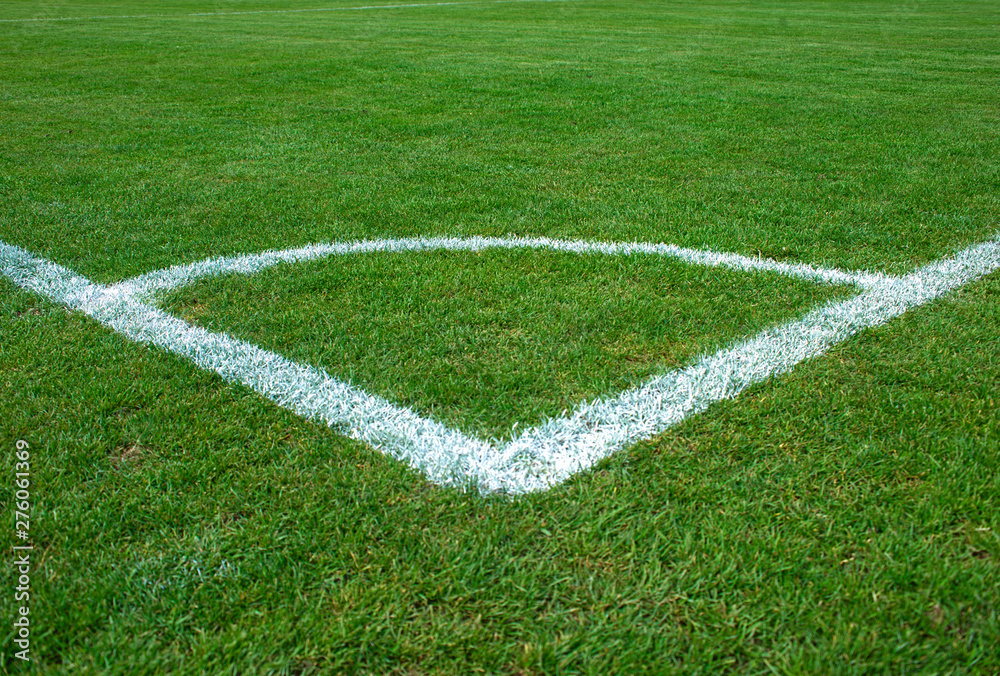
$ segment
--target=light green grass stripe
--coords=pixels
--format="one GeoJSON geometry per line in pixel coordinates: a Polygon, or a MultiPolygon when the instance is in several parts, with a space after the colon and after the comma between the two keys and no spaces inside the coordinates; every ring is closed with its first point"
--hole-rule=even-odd
{"type": "Polygon", "coordinates": [[[274,14],[289,14],[327,12],[374,10],[474,5],[550,2],[570,2],[574,0],[471,0],[459,2],[440,2],[370,5],[343,7],[331,7],[267,10],[203,12],[180,14],[104,15],[85,17],[40,17],[13,19],[0,19],[0,23],[50,22],[57,21],[85,21],[158,18],[173,19],[200,17],[232,16],[274,14]]]}

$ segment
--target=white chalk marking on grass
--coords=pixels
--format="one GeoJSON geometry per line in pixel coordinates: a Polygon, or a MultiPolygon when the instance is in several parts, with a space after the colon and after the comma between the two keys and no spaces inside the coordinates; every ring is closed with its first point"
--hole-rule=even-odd
{"type": "Polygon", "coordinates": [[[95,284],[54,263],[39,259],[22,249],[0,242],[0,271],[16,285],[84,313],[133,341],[154,344],[228,380],[240,383],[304,417],[322,421],[425,472],[434,483],[460,485],[481,473],[473,461],[484,455],[488,444],[468,437],[441,424],[336,379],[311,366],[300,364],[246,342],[197,327],[111,287],[95,284]]]}
{"type": "Polygon", "coordinates": [[[772,328],[677,370],[659,375],[617,396],[580,404],[568,415],[524,431],[508,443],[488,442],[469,437],[338,380],[313,367],[299,364],[250,344],[191,325],[135,298],[124,286],[99,286],[57,265],[35,257],[20,248],[0,243],[0,271],[17,285],[85,313],[135,341],[152,343],[254,390],[305,417],[323,421],[424,472],[430,480],[447,486],[475,486],[484,493],[501,491],[512,494],[546,490],[622,448],[652,437],[719,400],[734,397],[746,388],[788,370],[866,328],[877,326],[1000,268],[1000,237],[926,266],[904,277],[884,277],[853,298],[820,306],[803,317],[772,328]]]}
{"type": "Polygon", "coordinates": [[[818,356],[860,331],[885,323],[902,314],[1000,268],[1000,237],[924,267],[907,276],[886,279],[847,301],[829,303],[800,318],[764,331],[753,337],[701,359],[689,366],[654,377],[641,386],[611,398],[580,404],[569,416],[553,420],[526,431],[512,441],[497,449],[496,470],[486,473],[479,483],[482,491],[510,490],[514,485],[520,491],[546,490],[618,450],[652,437],[722,399],[733,398],[748,387],[790,370],[804,360],[818,356]]]}
{"type": "Polygon", "coordinates": [[[229,273],[253,274],[282,263],[295,263],[319,259],[330,256],[380,252],[414,252],[440,250],[477,252],[489,249],[543,249],[580,254],[623,255],[641,254],[664,256],[701,266],[720,267],[747,272],[753,271],[772,272],[810,281],[834,284],[847,284],[870,288],[886,279],[885,274],[865,272],[854,273],[802,264],[790,264],[763,258],[753,258],[736,254],[690,249],[659,243],[627,243],[511,237],[507,238],[474,237],[466,238],[419,238],[379,239],[339,243],[317,244],[296,248],[230,257],[214,258],[152,272],[120,283],[114,287],[121,291],[147,300],[158,292],[176,289],[203,278],[229,273]]]}
{"type": "Polygon", "coordinates": [[[464,1],[437,2],[352,6],[348,7],[328,7],[293,9],[208,12],[177,14],[110,15],[99,15],[87,17],[38,17],[11,19],[0,19],[0,23],[51,22],[58,21],[84,21],[157,18],[178,19],[197,17],[232,16],[270,14],[288,14],[374,10],[474,5],[493,4],[507,4],[537,2],[570,2],[574,0],[466,0],[464,1]]]}

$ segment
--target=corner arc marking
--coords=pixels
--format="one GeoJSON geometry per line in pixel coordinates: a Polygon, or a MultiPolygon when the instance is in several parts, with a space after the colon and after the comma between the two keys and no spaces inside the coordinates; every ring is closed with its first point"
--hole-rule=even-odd
{"type": "Polygon", "coordinates": [[[853,285],[869,289],[888,278],[885,274],[868,272],[851,272],[802,264],[792,264],[765,258],[754,258],[737,254],[685,248],[663,243],[617,242],[601,242],[585,240],[561,240],[542,237],[512,237],[504,238],[482,237],[457,238],[439,237],[415,237],[409,238],[364,240],[318,244],[237,256],[212,258],[155,271],[118,283],[114,287],[123,293],[149,299],[158,292],[176,289],[204,278],[227,273],[253,274],[282,263],[296,263],[343,255],[383,252],[413,252],[443,250],[476,252],[491,249],[509,249],[547,250],[586,255],[646,255],[667,257],[695,265],[724,268],[746,272],[770,272],[814,282],[853,285]]]}
{"type": "MultiPolygon", "coordinates": [[[[512,494],[547,490],[620,449],[653,436],[719,400],[734,397],[748,387],[785,371],[863,330],[880,324],[1000,268],[1000,241],[1000,236],[923,267],[906,276],[865,279],[862,293],[843,301],[828,303],[795,320],[771,328],[680,369],[657,375],[618,396],[581,403],[568,415],[525,430],[506,444],[472,438],[336,379],[321,370],[298,363],[238,339],[193,326],[144,301],[156,290],[181,286],[203,276],[223,271],[251,273],[280,262],[293,262],[279,252],[206,262],[170,269],[111,286],[101,286],[17,247],[0,242],[0,271],[16,285],[83,312],[131,340],[153,344],[191,360],[200,367],[250,387],[272,401],[303,416],[343,428],[347,434],[421,470],[435,483],[512,494]]],[[[519,240],[524,247],[579,251],[581,243],[541,240],[519,240]]],[[[617,255],[627,250],[618,246],[590,242],[588,252],[617,255]]],[[[369,242],[326,246],[381,250],[369,242]]],[[[427,247],[429,240],[409,240],[412,251],[427,247]]],[[[458,243],[455,250],[471,250],[469,240],[445,240],[458,243]]],[[[634,245],[630,252],[666,245],[634,245]]]]}

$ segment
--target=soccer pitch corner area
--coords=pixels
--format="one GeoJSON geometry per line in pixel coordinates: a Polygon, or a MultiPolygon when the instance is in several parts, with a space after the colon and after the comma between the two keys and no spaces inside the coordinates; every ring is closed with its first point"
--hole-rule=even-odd
{"type": "MultiPolygon", "coordinates": [[[[0,1],[0,396],[8,461],[30,447],[32,654],[46,673],[525,673],[997,673],[1000,594],[1000,273],[996,268],[1000,218],[999,3],[975,0],[738,3],[637,0],[358,2],[350,0],[0,1]]],[[[0,485],[0,506],[16,498],[11,473],[0,485]]]]}
{"type": "MultiPolygon", "coordinates": [[[[508,238],[417,238],[328,244],[206,261],[152,273],[111,286],[97,285],[17,247],[2,244],[3,274],[18,286],[85,313],[131,340],[150,343],[193,361],[198,366],[250,388],[298,414],[325,423],[419,469],[436,483],[516,494],[548,489],[614,452],[657,435],[687,417],[824,352],[857,332],[879,325],[1000,268],[1000,239],[974,246],[901,277],[851,273],[655,243],[618,243],[508,238]],[[771,326],[672,370],[657,367],[652,376],[622,391],[579,402],[568,412],[515,432],[509,440],[475,438],[310,364],[299,362],[223,332],[213,332],[165,312],[152,303],[157,292],[180,289],[203,278],[260,274],[269,268],[334,257],[334,267],[305,286],[306,295],[331,292],[343,299],[337,284],[355,285],[364,276],[382,282],[395,280],[369,260],[382,254],[415,257],[441,252],[481,255],[498,250],[507,253],[529,251],[532,259],[554,252],[580,257],[662,258],[752,275],[761,272],[828,284],[834,281],[855,285],[861,292],[844,300],[828,301],[794,319],[771,326]],[[360,269],[340,263],[363,261],[360,269]]],[[[243,333],[254,324],[259,341],[288,343],[288,336],[269,341],[267,331],[287,331],[289,318],[302,320],[293,335],[315,344],[316,336],[303,335],[302,326],[324,329],[313,355],[352,349],[364,355],[385,351],[371,337],[386,332],[391,343],[412,346],[413,336],[404,340],[393,330],[392,319],[378,327],[371,316],[352,329],[346,323],[359,317],[355,307],[336,320],[310,300],[296,311],[287,276],[264,284],[242,298],[243,333]],[[274,307],[283,318],[277,322],[261,318],[265,300],[277,296],[294,304],[274,307]],[[339,333],[361,333],[358,345],[334,347],[339,333]]],[[[511,324],[511,316],[495,316],[496,308],[509,308],[510,297],[486,300],[480,294],[460,306],[442,308],[423,329],[422,340],[439,338],[442,327],[457,327],[460,334],[511,324]]],[[[428,278],[426,271],[411,270],[401,290],[366,289],[369,310],[378,315],[390,314],[411,328],[421,314],[386,307],[402,292],[403,307],[413,309],[415,281],[428,278]]],[[[477,291],[527,279],[533,288],[552,289],[551,280],[525,273],[510,259],[494,263],[503,273],[499,278],[479,279],[465,288],[477,291]]],[[[466,375],[464,387],[478,390],[493,375],[487,370],[501,363],[526,359],[524,354],[492,355],[466,375]]],[[[542,298],[524,312],[546,313],[560,307],[575,317],[586,311],[586,299],[575,309],[567,299],[542,298]]],[[[521,394],[513,384],[524,380],[524,373],[515,373],[512,381],[498,385],[511,400],[516,415],[521,394]]],[[[640,316],[677,316],[661,297],[655,306],[638,308],[640,316]]],[[[571,274],[606,291],[608,283],[593,270],[571,274]]],[[[692,279],[679,280],[690,270],[673,271],[672,282],[692,294],[692,279]]],[[[221,291],[228,301],[250,286],[240,281],[221,291]]],[[[528,344],[558,346],[565,342],[552,336],[532,337],[528,344]]],[[[667,331],[667,322],[656,322],[640,331],[656,340],[656,327],[667,331]]],[[[451,343],[446,353],[461,361],[469,352],[451,343]]],[[[625,278],[663,273],[662,265],[654,271],[626,270],[625,278]]],[[[546,371],[553,368],[552,360],[536,353],[532,356],[546,371]]],[[[425,370],[395,355],[403,369],[425,370]]],[[[633,336],[637,325],[625,320],[624,335],[633,336]]],[[[498,396],[493,392],[480,407],[488,409],[498,396]]],[[[548,271],[559,270],[559,261],[547,261],[548,271]]],[[[203,287],[195,295],[210,298],[213,292],[203,287]]],[[[598,314],[605,318],[616,309],[601,308],[598,314]]],[[[742,284],[753,296],[760,292],[750,284],[742,284]]],[[[662,289],[666,280],[656,275],[656,288],[662,289]]],[[[634,301],[633,288],[620,291],[634,301]]],[[[173,303],[183,309],[183,295],[173,303]]],[[[579,361],[580,352],[568,356],[579,361]]]]}

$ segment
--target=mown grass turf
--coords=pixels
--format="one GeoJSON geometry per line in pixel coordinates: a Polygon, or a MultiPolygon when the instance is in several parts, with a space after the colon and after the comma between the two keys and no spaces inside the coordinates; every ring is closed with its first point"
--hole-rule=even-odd
{"type": "Polygon", "coordinates": [[[529,251],[472,253],[380,254],[338,257],[315,263],[282,267],[252,277],[234,276],[203,282],[173,293],[163,302],[179,316],[317,366],[360,387],[473,434],[508,438],[516,422],[522,428],[562,414],[584,400],[615,395],[655,373],[680,366],[735,339],[751,334],[835,295],[835,288],[771,274],[750,274],[686,265],[664,258],[644,256],[612,257],[529,251]]]}
{"type": "MultiPolygon", "coordinates": [[[[971,2],[963,12],[934,5],[908,11],[877,5],[819,2],[774,5],[554,2],[388,10],[5,24],[0,57],[5,125],[3,152],[4,229],[24,245],[103,281],[210,255],[376,235],[453,234],[522,234],[668,241],[853,267],[875,267],[900,272],[995,230],[998,209],[995,6],[971,2]]],[[[255,3],[191,4],[190,11],[258,7],[255,3]]]]}
{"type": "MultiPolygon", "coordinates": [[[[0,506],[11,513],[14,440],[26,439],[32,448],[32,655],[39,671],[63,673],[994,673],[1000,670],[1000,450],[997,274],[992,275],[685,422],[546,493],[512,500],[439,489],[402,465],[150,347],[131,344],[93,322],[0,282],[0,396],[6,477],[0,484],[0,506]]],[[[897,273],[992,235],[1000,223],[998,113],[1000,10],[993,2],[594,2],[513,3],[387,10],[191,17],[190,12],[320,7],[319,2],[123,2],[0,2],[0,19],[122,14],[173,14],[142,19],[0,22],[0,237],[104,283],[203,257],[334,240],[411,235],[523,235],[665,242],[897,273]]],[[[291,293],[335,273],[327,264],[222,282],[211,299],[255,300],[254,292],[291,293]]],[[[618,306],[554,273],[550,290],[618,306]]],[[[433,271],[422,260],[403,261],[449,282],[469,264],[456,258],[433,271]]],[[[9,627],[1,633],[0,670],[17,671],[9,627]]],[[[321,319],[336,308],[304,299],[299,307],[321,319]]],[[[570,333],[569,313],[535,326],[570,333]]],[[[219,304],[218,310],[249,321],[247,306],[219,304]]],[[[435,289],[422,289],[413,302],[444,303],[435,289]]],[[[629,293],[639,294],[646,274],[627,274],[629,293]]],[[[737,334],[745,325],[736,313],[719,335],[737,334]]],[[[5,576],[4,607],[13,609],[13,578],[5,576]]],[[[322,350],[324,341],[296,342],[287,349],[322,350]]],[[[258,318],[273,321],[283,310],[276,303],[258,318]]],[[[705,306],[720,292],[706,279],[705,306]]]]}
{"type": "Polygon", "coordinates": [[[392,672],[566,672],[758,670],[768,664],[781,671],[953,670],[985,674],[996,668],[998,572],[997,360],[987,350],[1000,323],[993,300],[1000,289],[995,278],[838,348],[829,356],[690,421],[547,493],[509,501],[440,490],[381,455],[277,409],[155,350],[122,342],[92,323],[21,293],[8,293],[4,308],[16,350],[4,350],[6,398],[19,419],[5,443],[27,436],[34,443],[35,544],[41,554],[33,602],[42,661],[65,671],[245,670],[272,669],[392,672]]]}

